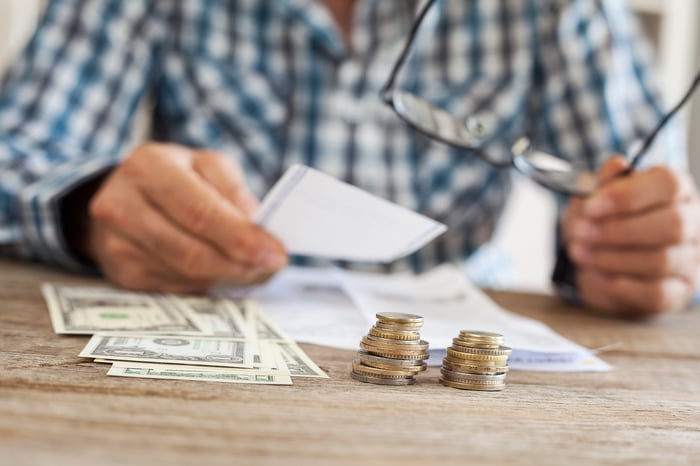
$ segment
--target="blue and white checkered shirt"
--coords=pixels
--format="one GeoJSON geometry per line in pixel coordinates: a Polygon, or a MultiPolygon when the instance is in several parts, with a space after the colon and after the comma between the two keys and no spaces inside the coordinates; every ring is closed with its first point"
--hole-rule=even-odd
{"type": "MultiPolygon", "coordinates": [[[[379,92],[406,38],[418,2],[402,0],[358,0],[353,18],[351,44],[347,45],[321,0],[189,0],[185,1],[57,0],[50,1],[36,34],[3,81],[0,97],[0,245],[23,254],[72,268],[80,265],[66,244],[61,226],[62,199],[80,184],[128,154],[137,106],[150,95],[153,138],[191,146],[216,149],[236,159],[243,167],[253,191],[262,196],[292,162],[306,164],[449,225],[448,233],[394,267],[420,270],[444,261],[462,261],[490,238],[509,193],[510,173],[490,167],[470,154],[430,141],[409,129],[379,98],[379,92]]],[[[500,151],[533,126],[537,146],[568,159],[579,159],[595,167],[612,152],[624,153],[657,122],[662,111],[650,71],[650,54],[622,0],[441,0],[425,20],[398,84],[461,116],[478,116],[497,134],[488,150],[500,151]]],[[[683,166],[685,157],[681,146],[663,152],[657,161],[683,166]]]]}

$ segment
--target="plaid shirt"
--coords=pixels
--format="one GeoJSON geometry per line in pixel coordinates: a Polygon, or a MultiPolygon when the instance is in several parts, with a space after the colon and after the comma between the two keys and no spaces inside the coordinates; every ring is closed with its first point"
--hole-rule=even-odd
{"type": "MultiPolygon", "coordinates": [[[[60,221],[66,195],[96,174],[114,165],[129,152],[137,107],[150,95],[153,139],[219,150],[242,164],[253,191],[262,196],[291,163],[304,163],[449,225],[448,233],[394,267],[420,270],[441,262],[463,260],[490,238],[509,193],[511,173],[490,167],[466,151],[453,150],[413,132],[380,102],[379,92],[407,35],[418,2],[403,0],[358,0],[352,22],[352,41],[348,47],[321,0],[189,0],[185,1],[57,0],[50,1],[36,34],[5,77],[0,94],[0,243],[8,250],[75,268],[81,264],[67,247],[60,221]]],[[[531,130],[539,148],[596,166],[612,152],[624,153],[657,122],[662,112],[650,70],[650,52],[622,1],[612,0],[443,0],[428,14],[397,86],[414,92],[460,116],[479,116],[494,134],[487,150],[503,151],[522,133],[531,130]]],[[[684,165],[685,156],[676,127],[656,162],[684,165]]]]}

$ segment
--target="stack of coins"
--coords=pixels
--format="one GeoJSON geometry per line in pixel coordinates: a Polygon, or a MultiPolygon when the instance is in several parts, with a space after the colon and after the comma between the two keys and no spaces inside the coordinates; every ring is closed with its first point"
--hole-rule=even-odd
{"type": "Polygon", "coordinates": [[[366,336],[362,339],[358,353],[358,358],[353,361],[351,376],[358,381],[386,385],[415,385],[417,373],[425,370],[427,366],[424,360],[428,359],[428,342],[420,339],[420,330],[423,324],[423,318],[419,315],[387,312],[376,314],[377,321],[366,336]]]}
{"type": "Polygon", "coordinates": [[[462,330],[457,338],[453,338],[453,345],[447,348],[447,356],[444,358],[439,381],[443,385],[455,388],[468,390],[497,391],[505,388],[505,379],[508,369],[507,360],[512,351],[510,348],[503,346],[503,336],[497,333],[467,330],[462,330]]]}

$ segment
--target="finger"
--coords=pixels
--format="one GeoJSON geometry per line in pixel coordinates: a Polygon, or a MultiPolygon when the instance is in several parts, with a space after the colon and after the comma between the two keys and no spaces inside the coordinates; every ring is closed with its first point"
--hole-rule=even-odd
{"type": "Polygon", "coordinates": [[[627,170],[629,166],[629,161],[622,156],[616,155],[604,162],[597,175],[601,185],[603,185],[615,178],[619,176],[627,170]]]}
{"type": "Polygon", "coordinates": [[[220,194],[241,210],[246,218],[251,219],[258,207],[258,202],[256,198],[248,188],[245,182],[243,174],[238,164],[221,154],[211,151],[196,151],[193,163],[194,170],[216,189],[220,194]]]}
{"type": "Polygon", "coordinates": [[[614,217],[596,222],[583,219],[578,219],[573,222],[570,231],[570,238],[574,241],[585,243],[591,247],[596,246],[603,246],[650,247],[677,244],[697,240],[700,223],[698,219],[698,207],[693,203],[685,203],[678,205],[670,205],[655,209],[636,215],[614,217]]]}
{"type": "Polygon", "coordinates": [[[154,258],[161,265],[161,269],[169,270],[171,276],[197,280],[213,280],[227,278],[241,283],[250,281],[253,277],[263,274],[266,270],[258,270],[254,266],[228,258],[210,244],[195,237],[177,226],[145,200],[136,191],[125,189],[116,182],[108,203],[98,198],[92,206],[92,211],[95,218],[105,223],[116,233],[141,247],[144,255],[154,258]]]}
{"type": "Polygon", "coordinates": [[[583,200],[578,197],[571,197],[562,214],[561,223],[561,227],[562,237],[567,244],[572,236],[572,235],[570,230],[574,224],[575,220],[582,216],[582,210],[583,200]]]}
{"type": "Polygon", "coordinates": [[[570,247],[568,251],[573,262],[581,268],[591,268],[603,273],[614,274],[620,274],[650,279],[671,276],[683,279],[692,282],[700,256],[698,252],[698,245],[691,243],[686,243],[669,247],[647,248],[630,248],[626,249],[614,248],[589,248],[584,244],[574,242],[570,247]]]}
{"type": "Polygon", "coordinates": [[[161,264],[143,251],[140,247],[128,239],[118,234],[110,232],[103,238],[102,245],[99,251],[98,260],[101,270],[109,280],[121,287],[132,290],[147,291],[196,292],[206,291],[213,282],[209,280],[198,280],[190,279],[184,280],[180,277],[173,277],[163,270],[161,264]]]}
{"type": "Polygon", "coordinates": [[[159,153],[151,154],[147,171],[152,174],[153,168],[157,168],[158,176],[150,176],[141,172],[146,168],[138,165],[142,162],[128,159],[124,162],[126,171],[136,172],[133,177],[142,193],[172,221],[191,234],[208,241],[232,259],[270,269],[280,269],[286,262],[286,255],[281,245],[269,234],[246,219],[242,212],[221,196],[216,189],[202,179],[191,167],[191,152],[179,146],[171,146],[168,154],[159,153]]]}
{"type": "Polygon", "coordinates": [[[577,284],[584,301],[599,313],[615,317],[638,318],[647,318],[670,312],[675,312],[685,308],[692,297],[692,287],[686,281],[671,276],[661,280],[647,280],[621,275],[611,275],[585,269],[577,272],[577,284]]]}
{"type": "Polygon", "coordinates": [[[676,201],[690,199],[695,196],[695,187],[688,174],[674,171],[666,167],[655,167],[648,170],[612,179],[601,187],[594,195],[584,201],[583,213],[590,218],[599,219],[614,215],[632,214],[670,204],[676,201]]]}

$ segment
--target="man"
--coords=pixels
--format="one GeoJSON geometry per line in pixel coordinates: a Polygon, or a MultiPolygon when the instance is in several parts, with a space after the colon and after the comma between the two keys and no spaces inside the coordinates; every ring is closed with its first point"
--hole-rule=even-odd
{"type": "MultiPolygon", "coordinates": [[[[449,233],[393,268],[424,269],[440,262],[462,260],[488,240],[509,192],[509,176],[468,154],[439,145],[412,131],[381,103],[378,95],[412,23],[417,1],[203,0],[145,2],[59,0],[51,2],[35,36],[4,82],[0,104],[0,212],[1,238],[12,250],[78,269],[95,264],[112,281],[127,288],[181,292],[203,291],[220,279],[245,284],[264,280],[287,263],[285,251],[273,237],[249,222],[257,200],[292,162],[302,162],[448,224],[449,233]],[[153,98],[153,141],[130,150],[127,144],[136,107],[147,93],[153,98]]],[[[594,197],[570,201],[562,218],[562,242],[576,268],[575,284],[583,301],[600,312],[612,315],[646,316],[684,308],[693,294],[698,260],[699,213],[697,191],[686,175],[668,168],[653,168],[616,178],[626,165],[621,157],[604,162],[612,153],[623,153],[655,125],[661,113],[650,77],[649,62],[629,15],[618,1],[559,0],[512,2],[442,0],[425,21],[398,84],[458,115],[479,116],[497,136],[487,149],[495,152],[527,131],[542,148],[566,158],[601,167],[605,185],[594,197]]],[[[684,153],[674,148],[659,151],[659,161],[682,169],[684,153]]]]}

